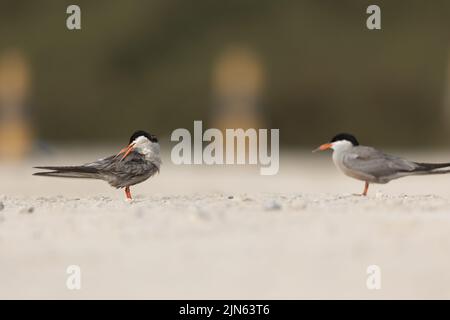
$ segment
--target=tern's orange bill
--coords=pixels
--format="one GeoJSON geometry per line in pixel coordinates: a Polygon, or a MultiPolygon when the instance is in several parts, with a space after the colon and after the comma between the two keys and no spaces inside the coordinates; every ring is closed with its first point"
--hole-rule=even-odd
{"type": "Polygon", "coordinates": [[[122,154],[123,154],[122,158],[120,159],[122,160],[130,153],[132,152],[135,144],[133,143],[130,144],[126,147],[121,150],[116,156],[118,156],[122,154]]]}
{"type": "Polygon", "coordinates": [[[323,144],[316,149],[312,151],[314,152],[321,151],[323,151],[329,149],[333,146],[332,145],[331,143],[326,143],[324,144],[323,144]]]}

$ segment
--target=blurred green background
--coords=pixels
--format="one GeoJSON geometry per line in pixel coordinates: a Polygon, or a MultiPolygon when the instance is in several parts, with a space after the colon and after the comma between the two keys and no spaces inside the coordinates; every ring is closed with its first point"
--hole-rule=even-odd
{"type": "Polygon", "coordinates": [[[450,23],[450,1],[380,1],[336,0],[303,1],[297,0],[217,1],[205,0],[55,1],[51,0],[31,1],[0,0],[0,54],[12,49],[20,51],[29,64],[30,88],[25,105],[39,139],[55,142],[93,142],[125,140],[134,129],[146,129],[167,140],[174,128],[184,127],[192,130],[193,120],[203,120],[206,126],[215,125],[211,120],[218,100],[214,90],[214,73],[221,56],[231,48],[243,48],[253,55],[264,80],[256,96],[257,111],[264,119],[264,127],[280,128],[281,145],[290,147],[317,145],[340,131],[352,132],[366,144],[414,146],[450,145],[450,108],[448,94],[450,23]],[[66,8],[70,3],[81,6],[82,31],[69,31],[66,27],[66,8]],[[382,31],[371,31],[366,28],[366,7],[374,3],[381,7],[382,31]]]}

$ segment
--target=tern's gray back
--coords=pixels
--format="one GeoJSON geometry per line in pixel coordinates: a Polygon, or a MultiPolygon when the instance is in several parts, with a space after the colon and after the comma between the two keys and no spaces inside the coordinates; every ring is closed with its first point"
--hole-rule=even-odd
{"type": "Polygon", "coordinates": [[[374,148],[365,146],[356,146],[342,153],[342,164],[347,171],[351,171],[353,177],[371,182],[384,183],[396,178],[406,175],[416,169],[417,165],[413,162],[392,155],[386,154],[374,148]]]}

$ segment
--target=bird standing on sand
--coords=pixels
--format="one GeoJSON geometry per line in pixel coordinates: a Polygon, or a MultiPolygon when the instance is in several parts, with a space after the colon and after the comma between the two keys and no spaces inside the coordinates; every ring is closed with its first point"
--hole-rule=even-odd
{"type": "Polygon", "coordinates": [[[112,186],[116,188],[125,188],[126,198],[130,200],[132,199],[130,187],[146,180],[159,171],[161,163],[160,154],[160,147],[156,136],[140,130],[133,133],[130,138],[128,146],[124,148],[116,155],[105,158],[79,166],[40,166],[34,168],[41,169],[52,170],[53,171],[33,173],[34,175],[43,176],[73,178],[81,178],[98,179],[106,181],[112,186]]]}
{"type": "Polygon", "coordinates": [[[366,196],[368,189],[370,183],[384,184],[394,179],[414,175],[443,174],[450,172],[450,167],[450,163],[420,163],[406,160],[396,156],[386,154],[374,148],[366,146],[360,146],[356,138],[350,134],[343,133],[337,135],[328,143],[323,144],[312,152],[321,151],[329,149],[333,149],[333,161],[337,167],[346,175],[359,180],[365,181],[365,186],[362,195],[366,196]]]}

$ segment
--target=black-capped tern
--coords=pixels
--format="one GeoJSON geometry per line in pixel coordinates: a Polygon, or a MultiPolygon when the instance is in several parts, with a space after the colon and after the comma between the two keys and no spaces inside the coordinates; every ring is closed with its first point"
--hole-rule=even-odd
{"type": "Polygon", "coordinates": [[[333,137],[329,143],[323,144],[313,151],[321,151],[329,149],[333,150],[332,158],[337,168],[341,170],[346,175],[365,182],[365,186],[362,195],[366,196],[370,183],[384,184],[394,179],[414,175],[442,174],[450,172],[450,167],[450,163],[422,163],[406,160],[396,156],[386,154],[374,148],[360,145],[355,137],[350,134],[342,133],[333,137]]]}
{"type": "Polygon", "coordinates": [[[160,154],[160,147],[157,138],[153,135],[141,130],[133,133],[130,138],[128,146],[122,149],[118,154],[79,166],[40,166],[35,168],[40,169],[51,170],[52,171],[34,173],[34,175],[41,176],[72,178],[81,178],[98,179],[106,181],[112,186],[116,188],[125,188],[126,198],[130,200],[132,199],[130,187],[146,180],[159,171],[161,163],[160,154]]]}

